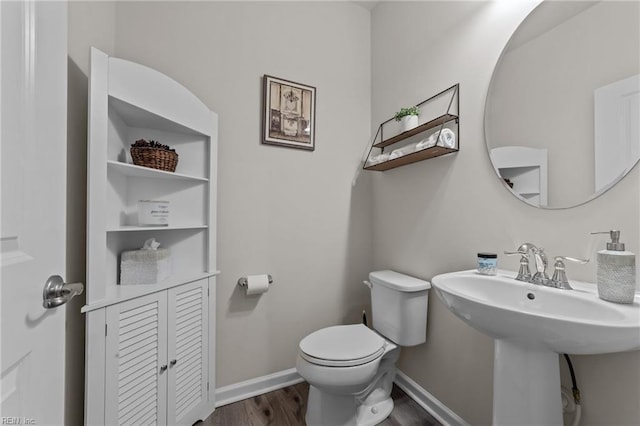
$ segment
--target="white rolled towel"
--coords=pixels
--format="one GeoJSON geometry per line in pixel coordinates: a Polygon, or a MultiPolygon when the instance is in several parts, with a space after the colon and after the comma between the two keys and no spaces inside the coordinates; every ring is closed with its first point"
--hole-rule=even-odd
{"type": "Polygon", "coordinates": [[[451,149],[455,148],[456,141],[456,137],[454,132],[447,128],[441,130],[438,140],[438,145],[451,149]]]}
{"type": "Polygon", "coordinates": [[[382,153],[382,154],[370,156],[368,160],[367,159],[367,163],[371,165],[378,164],[385,161],[389,160],[390,154],[388,153],[382,153]]]}
{"type": "Polygon", "coordinates": [[[389,157],[389,160],[392,160],[401,157],[403,154],[401,150],[399,149],[397,149],[392,151],[389,157]]]}
{"type": "Polygon", "coordinates": [[[425,138],[418,143],[416,145],[416,151],[417,151],[429,148],[435,146],[436,142],[437,132],[429,136],[429,137],[425,138]]]}
{"type": "Polygon", "coordinates": [[[392,151],[389,157],[389,161],[406,155],[415,151],[415,145],[409,145],[404,147],[396,149],[392,151]]]}
{"type": "Polygon", "coordinates": [[[416,146],[416,151],[417,151],[433,147],[433,146],[437,145],[449,148],[455,148],[455,134],[451,129],[445,128],[440,131],[437,131],[420,141],[416,146]]]}

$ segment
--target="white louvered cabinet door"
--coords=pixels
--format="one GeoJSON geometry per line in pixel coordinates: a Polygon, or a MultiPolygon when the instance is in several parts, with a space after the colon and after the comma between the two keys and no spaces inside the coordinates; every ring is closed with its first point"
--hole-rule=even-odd
{"type": "Polygon", "coordinates": [[[183,425],[191,425],[202,418],[208,399],[207,379],[208,375],[208,280],[203,280],[170,289],[168,293],[168,359],[169,363],[168,388],[168,424],[183,425]]]}
{"type": "Polygon", "coordinates": [[[105,425],[167,425],[167,377],[168,373],[167,354],[167,292],[159,292],[108,307],[106,313],[106,330],[105,425]]]}

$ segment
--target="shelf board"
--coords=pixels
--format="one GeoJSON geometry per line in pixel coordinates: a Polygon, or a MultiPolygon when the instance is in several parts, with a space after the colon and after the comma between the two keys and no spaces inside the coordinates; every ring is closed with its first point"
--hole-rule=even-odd
{"type": "Polygon", "coordinates": [[[107,164],[109,168],[125,175],[133,177],[150,178],[172,179],[181,180],[188,180],[202,182],[208,182],[210,179],[200,177],[177,173],[170,172],[144,167],[112,160],[108,160],[107,164]]]}
{"type": "Polygon", "coordinates": [[[142,107],[134,105],[117,97],[111,93],[108,97],[109,107],[113,109],[128,126],[132,127],[154,129],[175,133],[190,134],[202,136],[202,132],[164,116],[158,114],[142,107]]]}
{"type": "Polygon", "coordinates": [[[436,146],[419,151],[391,160],[369,166],[364,167],[365,170],[384,171],[409,164],[427,159],[436,157],[455,152],[458,152],[458,149],[447,148],[439,146],[436,146]]]}
{"type": "Polygon", "coordinates": [[[207,229],[209,225],[189,225],[167,226],[142,226],[125,225],[121,226],[107,229],[106,233],[107,232],[125,232],[148,231],[159,231],[182,230],[188,230],[207,229]]]}
{"type": "Polygon", "coordinates": [[[165,290],[181,285],[219,275],[220,271],[204,272],[198,274],[180,275],[175,275],[160,283],[154,284],[122,285],[107,285],[105,298],[90,304],[85,305],[80,311],[84,313],[139,297],[165,290]]]}
{"type": "Polygon", "coordinates": [[[413,129],[404,132],[390,138],[377,143],[373,144],[374,147],[381,148],[396,143],[423,132],[428,130],[439,126],[447,122],[457,119],[458,117],[454,115],[449,114],[445,114],[427,122],[424,123],[413,129]]]}

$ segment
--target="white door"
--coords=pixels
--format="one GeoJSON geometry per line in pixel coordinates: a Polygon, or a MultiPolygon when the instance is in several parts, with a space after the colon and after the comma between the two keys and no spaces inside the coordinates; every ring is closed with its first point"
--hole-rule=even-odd
{"type": "Polygon", "coordinates": [[[640,158],[640,74],[600,87],[594,91],[595,149],[595,191],[598,192],[609,187],[615,183],[631,169],[640,158]]]}
{"type": "Polygon", "coordinates": [[[66,44],[67,10],[64,2],[1,2],[0,3],[1,40],[0,85],[1,168],[0,283],[0,331],[1,335],[0,382],[1,389],[0,424],[61,425],[64,417],[64,332],[65,308],[47,309],[43,308],[43,286],[50,275],[64,275],[65,258],[66,148],[66,44]]]}

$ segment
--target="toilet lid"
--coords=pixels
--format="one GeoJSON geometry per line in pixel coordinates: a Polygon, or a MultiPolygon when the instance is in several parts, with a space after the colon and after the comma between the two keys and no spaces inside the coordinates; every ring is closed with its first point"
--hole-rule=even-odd
{"type": "Polygon", "coordinates": [[[359,365],[374,360],[383,354],[386,341],[380,336],[362,324],[356,324],[328,327],[314,332],[302,339],[299,345],[303,358],[313,363],[330,366],[348,366],[359,365]]]}

